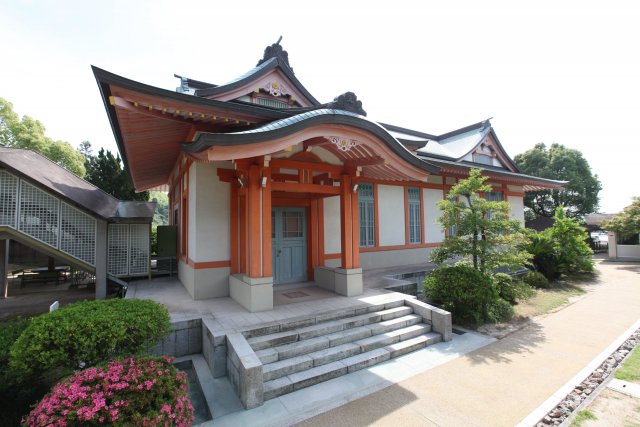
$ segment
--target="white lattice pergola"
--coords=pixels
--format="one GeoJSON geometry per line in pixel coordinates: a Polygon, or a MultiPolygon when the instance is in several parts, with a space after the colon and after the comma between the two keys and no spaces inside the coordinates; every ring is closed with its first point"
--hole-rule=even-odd
{"type": "MultiPolygon", "coordinates": [[[[4,170],[0,170],[0,226],[8,226],[55,249],[94,267],[96,263],[97,222],[96,218],[80,210],[52,194],[4,170]]],[[[149,273],[150,251],[150,230],[148,224],[136,224],[119,223],[108,225],[107,248],[107,272],[118,277],[146,275],[149,273]]]]}

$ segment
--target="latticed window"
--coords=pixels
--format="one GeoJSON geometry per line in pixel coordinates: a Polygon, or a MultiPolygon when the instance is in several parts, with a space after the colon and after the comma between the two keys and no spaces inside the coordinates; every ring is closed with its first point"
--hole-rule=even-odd
{"type": "Polygon", "coordinates": [[[16,226],[16,203],[18,184],[18,178],[11,174],[3,170],[0,170],[0,225],[8,225],[14,227],[16,226]]]}
{"type": "Polygon", "coordinates": [[[360,183],[358,187],[359,215],[360,235],[360,247],[371,247],[375,246],[375,229],[374,190],[372,184],[364,184],[360,183]]]}
{"type": "Polygon", "coordinates": [[[136,275],[148,273],[149,263],[149,224],[130,224],[130,250],[129,271],[129,275],[136,275]]]}
{"type": "Polygon", "coordinates": [[[58,246],[58,206],[59,200],[36,187],[23,181],[21,185],[20,206],[20,216],[19,229],[26,234],[50,245],[56,247],[58,246]]]}
{"type": "Polygon", "coordinates": [[[129,224],[109,224],[108,229],[108,273],[117,276],[123,276],[128,274],[129,232],[129,224]]]}
{"type": "MultiPolygon", "coordinates": [[[[493,202],[494,201],[503,201],[503,193],[501,192],[495,192],[491,191],[493,192],[486,192],[485,195],[485,200],[493,202]]],[[[487,212],[487,218],[491,218],[492,216],[492,212],[487,212]]]]}
{"type": "Polygon", "coordinates": [[[61,222],[60,249],[65,252],[91,265],[95,265],[96,224],[95,219],[65,203],[61,204],[61,222]]]}
{"type": "Polygon", "coordinates": [[[422,242],[421,213],[421,209],[420,190],[417,188],[408,188],[409,234],[409,239],[411,244],[417,244],[422,242]]]}

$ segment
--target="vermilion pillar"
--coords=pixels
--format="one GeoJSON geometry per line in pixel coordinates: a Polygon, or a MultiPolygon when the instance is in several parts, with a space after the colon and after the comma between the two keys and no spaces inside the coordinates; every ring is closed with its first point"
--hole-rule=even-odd
{"type": "Polygon", "coordinates": [[[272,235],[271,218],[272,214],[271,187],[271,171],[269,167],[262,167],[262,174],[261,186],[262,190],[262,270],[263,268],[262,276],[267,277],[272,276],[272,235]],[[264,186],[262,186],[262,182],[264,182],[264,186]]]}
{"type": "Polygon", "coordinates": [[[249,246],[248,257],[249,264],[247,273],[250,278],[262,277],[261,243],[261,219],[260,180],[260,166],[256,165],[251,165],[248,172],[247,193],[248,210],[247,213],[248,219],[247,230],[249,246]]]}
{"type": "Polygon", "coordinates": [[[341,267],[344,269],[349,269],[353,268],[353,246],[352,223],[352,198],[351,177],[345,174],[341,176],[340,208],[341,232],[341,267]]]}

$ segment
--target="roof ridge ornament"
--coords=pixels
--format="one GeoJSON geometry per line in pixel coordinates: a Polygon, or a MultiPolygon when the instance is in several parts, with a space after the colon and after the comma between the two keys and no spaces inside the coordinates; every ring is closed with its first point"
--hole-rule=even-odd
{"type": "Polygon", "coordinates": [[[293,71],[289,63],[288,57],[288,53],[284,50],[280,44],[282,37],[281,35],[277,42],[271,45],[266,47],[264,51],[263,58],[258,62],[256,66],[260,66],[265,62],[272,58],[277,58],[283,62],[293,71]]]}
{"type": "Polygon", "coordinates": [[[354,92],[347,92],[343,94],[336,97],[333,101],[326,104],[326,108],[332,109],[336,109],[355,113],[363,116],[367,115],[366,111],[362,109],[362,103],[357,97],[354,92]]]}

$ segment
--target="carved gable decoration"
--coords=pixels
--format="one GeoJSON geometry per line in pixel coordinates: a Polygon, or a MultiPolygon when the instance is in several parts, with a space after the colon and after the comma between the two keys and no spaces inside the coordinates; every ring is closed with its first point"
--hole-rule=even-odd
{"type": "Polygon", "coordinates": [[[362,107],[362,103],[353,92],[347,92],[335,98],[334,101],[328,103],[326,107],[331,109],[335,109],[352,112],[366,117],[366,111],[362,107]]]}
{"type": "Polygon", "coordinates": [[[290,94],[286,88],[283,84],[277,81],[269,81],[261,88],[271,95],[275,97],[290,95],[290,94]]]}
{"type": "Polygon", "coordinates": [[[281,39],[282,41],[282,35],[276,43],[266,47],[264,52],[263,59],[259,60],[256,66],[259,66],[265,62],[272,58],[277,58],[284,62],[293,72],[293,70],[289,64],[288,53],[284,50],[280,44],[281,39]]]}

